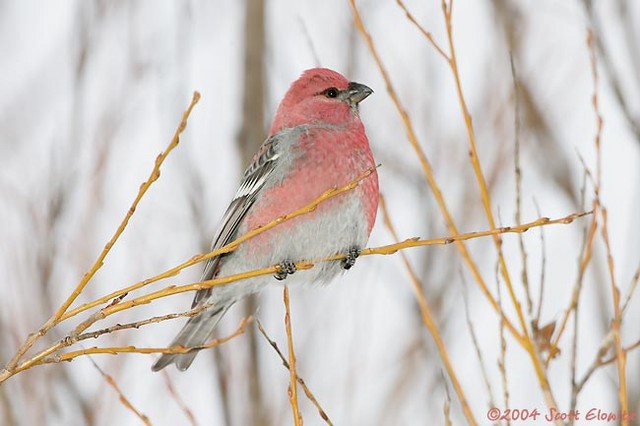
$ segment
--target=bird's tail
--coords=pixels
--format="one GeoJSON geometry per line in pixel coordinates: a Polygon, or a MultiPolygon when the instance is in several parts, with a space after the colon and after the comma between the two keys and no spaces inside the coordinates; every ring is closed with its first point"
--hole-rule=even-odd
{"type": "MultiPolygon", "coordinates": [[[[215,328],[220,320],[228,310],[235,302],[235,300],[220,304],[210,311],[204,311],[189,319],[183,328],[172,342],[170,348],[179,345],[188,348],[201,346],[211,339],[215,328]]],[[[152,367],[152,371],[159,371],[174,362],[178,370],[183,371],[187,370],[198,353],[197,349],[190,352],[181,354],[163,354],[152,367]]]]}

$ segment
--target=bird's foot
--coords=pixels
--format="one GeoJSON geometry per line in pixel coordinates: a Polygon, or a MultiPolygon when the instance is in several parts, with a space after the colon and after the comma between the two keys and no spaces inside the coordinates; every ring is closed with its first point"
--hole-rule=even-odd
{"type": "Polygon", "coordinates": [[[285,260],[278,264],[279,268],[278,272],[273,276],[278,280],[284,280],[289,275],[295,273],[297,269],[294,262],[290,260],[285,260]]]}
{"type": "Polygon", "coordinates": [[[354,265],[361,252],[360,248],[355,247],[351,247],[347,252],[345,256],[346,257],[341,260],[341,265],[343,269],[348,270],[354,265]]]}

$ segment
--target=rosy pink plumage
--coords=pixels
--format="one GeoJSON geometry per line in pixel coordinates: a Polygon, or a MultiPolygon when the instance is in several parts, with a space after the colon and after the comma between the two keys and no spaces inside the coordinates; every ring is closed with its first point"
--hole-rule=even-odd
{"type": "MultiPolygon", "coordinates": [[[[223,218],[212,245],[213,249],[221,247],[250,231],[305,206],[329,189],[347,184],[375,164],[358,108],[359,103],[373,92],[367,86],[349,81],[339,73],[325,68],[306,70],[290,87],[279,106],[273,121],[269,135],[248,167],[238,190],[223,218]]],[[[232,253],[210,259],[205,267],[202,280],[245,272],[278,264],[282,267],[276,278],[291,286],[304,282],[327,282],[342,270],[350,268],[367,241],[375,220],[378,202],[378,176],[375,170],[354,189],[321,203],[315,211],[283,223],[245,242],[232,253]],[[319,261],[338,252],[347,255],[343,261],[320,262],[313,269],[295,272],[294,263],[302,260],[319,261]]],[[[200,347],[211,338],[217,322],[236,301],[272,283],[273,277],[263,276],[198,291],[192,306],[209,305],[202,313],[190,318],[171,346],[200,347]]],[[[180,371],[187,369],[197,354],[197,350],[184,354],[165,354],[152,366],[155,372],[174,362],[180,371]]]]}

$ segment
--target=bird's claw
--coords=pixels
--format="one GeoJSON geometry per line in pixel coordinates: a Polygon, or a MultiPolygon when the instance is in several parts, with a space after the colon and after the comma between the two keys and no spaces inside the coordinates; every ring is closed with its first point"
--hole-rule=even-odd
{"type": "Polygon", "coordinates": [[[346,257],[341,260],[341,265],[345,270],[349,270],[355,263],[361,252],[360,248],[355,247],[351,247],[347,252],[345,256],[346,257]]]}
{"type": "Polygon", "coordinates": [[[290,260],[285,260],[278,264],[279,269],[274,276],[277,280],[281,281],[285,279],[289,275],[295,273],[297,269],[294,262],[290,260]]]}

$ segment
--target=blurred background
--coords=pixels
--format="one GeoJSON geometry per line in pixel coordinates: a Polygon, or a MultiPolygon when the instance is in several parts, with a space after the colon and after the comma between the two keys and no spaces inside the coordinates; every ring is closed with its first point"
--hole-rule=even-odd
{"type": "MultiPolygon", "coordinates": [[[[280,98],[305,68],[329,67],[376,90],[360,109],[378,163],[381,188],[400,238],[435,238],[449,234],[380,73],[355,26],[348,1],[60,1],[48,2],[0,0],[0,364],[5,365],[20,344],[62,303],[108,241],[177,126],[194,90],[202,94],[179,145],[163,166],[162,175],[146,195],[121,238],[78,302],[85,302],[168,269],[198,253],[205,252],[246,165],[264,137],[280,98]]],[[[559,217],[591,208],[593,193],[582,162],[595,174],[596,117],[592,104],[593,84],[587,44],[587,29],[593,30],[598,67],[598,99],[603,120],[601,201],[608,209],[608,228],[617,284],[625,297],[640,261],[640,3],[635,1],[455,0],[453,30],[463,89],[473,118],[479,154],[492,197],[492,209],[502,225],[514,225],[516,208],[514,155],[516,136],[521,146],[523,223],[541,216],[559,217]],[[515,96],[510,53],[516,70],[518,92],[515,96]]],[[[292,316],[298,371],[335,425],[405,425],[444,424],[448,397],[453,424],[466,422],[430,334],[423,325],[408,275],[398,255],[362,257],[352,271],[325,287],[292,288],[292,316]]],[[[189,371],[150,372],[154,356],[134,354],[91,357],[103,371],[113,377],[128,400],[154,424],[291,425],[287,388],[290,375],[266,340],[251,326],[247,333],[215,349],[201,353],[189,371]]],[[[467,137],[450,68],[392,0],[363,0],[356,3],[388,70],[461,233],[489,228],[469,160],[467,137]]],[[[458,250],[452,245],[405,250],[417,272],[476,420],[485,425],[489,406],[547,409],[529,357],[507,333],[504,365],[507,381],[500,372],[500,321],[464,265],[458,250]],[[474,346],[468,320],[472,325],[478,342],[474,346]]],[[[139,424],[87,356],[68,363],[35,367],[0,384],[0,425],[94,425],[139,424]]],[[[576,334],[575,371],[583,378],[608,331],[613,314],[606,253],[598,233],[591,262],[584,276],[577,317],[573,315],[559,344],[561,354],[549,364],[548,376],[559,407],[569,409],[572,389],[571,345],[576,334]]],[[[568,224],[530,230],[524,236],[530,290],[535,296],[545,282],[540,324],[558,322],[570,303],[578,273],[585,232],[591,217],[568,224]]],[[[233,331],[242,317],[255,311],[271,337],[286,350],[281,286],[275,286],[230,311],[218,328],[221,337],[233,331]]],[[[617,411],[617,369],[612,363],[596,370],[578,395],[577,408],[617,411]]],[[[156,347],[166,345],[185,321],[178,320],[109,335],[80,345],[156,347]]],[[[193,295],[184,294],[124,312],[100,326],[128,322],[188,309],[193,295]]],[[[406,5],[442,46],[448,46],[440,1],[407,0],[406,5]]],[[[490,238],[469,241],[468,247],[492,293],[497,295],[496,250],[490,238]]],[[[503,235],[503,247],[519,300],[525,300],[518,236],[503,235]]],[[[627,353],[629,409],[640,412],[640,348],[627,353]]],[[[640,340],[640,296],[631,297],[622,326],[623,345],[629,346],[640,340]]],[[[369,245],[373,247],[395,242],[379,214],[369,245]]],[[[201,269],[198,265],[150,289],[199,280],[201,269]]],[[[326,424],[302,393],[299,400],[306,425],[326,424]]],[[[78,322],[73,319],[50,332],[44,343],[63,338],[78,322]]],[[[502,296],[506,315],[516,318],[511,303],[502,296]]]]}

